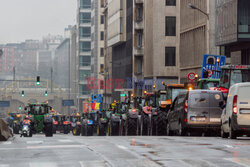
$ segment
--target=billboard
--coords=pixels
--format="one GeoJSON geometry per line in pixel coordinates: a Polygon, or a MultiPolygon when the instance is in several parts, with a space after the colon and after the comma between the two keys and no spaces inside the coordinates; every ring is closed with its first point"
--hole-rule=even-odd
{"type": "Polygon", "coordinates": [[[62,106],[74,106],[74,100],[62,100],[62,106]]]}
{"type": "Polygon", "coordinates": [[[0,107],[10,107],[10,102],[8,101],[0,101],[0,107]]]}

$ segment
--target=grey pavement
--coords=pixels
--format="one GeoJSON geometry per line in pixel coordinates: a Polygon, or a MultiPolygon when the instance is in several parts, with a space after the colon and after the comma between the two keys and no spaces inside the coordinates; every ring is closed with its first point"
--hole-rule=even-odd
{"type": "Polygon", "coordinates": [[[181,166],[200,167],[209,167],[220,166],[227,167],[242,166],[240,167],[250,166],[250,138],[238,138],[238,140],[222,139],[219,137],[187,137],[153,136],[145,136],[129,137],[125,136],[119,137],[97,137],[99,136],[88,137],[57,134],[52,137],[46,137],[41,134],[31,137],[21,138],[17,136],[6,142],[0,142],[0,167],[57,167],[70,167],[131,167],[156,167],[160,166],[177,167],[181,166]]]}

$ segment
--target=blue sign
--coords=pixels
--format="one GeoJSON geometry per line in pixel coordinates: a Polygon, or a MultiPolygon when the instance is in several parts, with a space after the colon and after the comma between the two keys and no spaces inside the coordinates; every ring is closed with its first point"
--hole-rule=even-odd
{"type": "Polygon", "coordinates": [[[102,103],[102,94],[98,94],[96,95],[92,94],[91,97],[91,101],[92,103],[97,102],[98,103],[102,103]]]}
{"type": "Polygon", "coordinates": [[[74,100],[62,100],[62,105],[65,106],[74,106],[74,100]]]}
{"type": "Polygon", "coordinates": [[[208,78],[215,79],[219,79],[220,77],[221,66],[224,66],[226,63],[226,58],[225,56],[215,55],[204,55],[203,58],[203,62],[201,78],[203,78],[203,75],[205,71],[208,71],[209,73],[208,78]]]}
{"type": "Polygon", "coordinates": [[[8,101],[0,101],[0,107],[10,107],[10,102],[8,101]]]}

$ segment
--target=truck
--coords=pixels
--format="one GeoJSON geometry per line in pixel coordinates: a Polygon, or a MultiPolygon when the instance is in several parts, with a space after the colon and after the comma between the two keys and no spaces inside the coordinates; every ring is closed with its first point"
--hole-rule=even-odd
{"type": "Polygon", "coordinates": [[[52,107],[47,104],[49,103],[36,103],[32,104],[28,104],[28,105],[29,106],[25,107],[25,111],[28,111],[28,115],[31,116],[31,129],[32,133],[45,133],[45,136],[48,137],[52,137],[53,135],[53,119],[49,112],[52,108],[52,107]]]}

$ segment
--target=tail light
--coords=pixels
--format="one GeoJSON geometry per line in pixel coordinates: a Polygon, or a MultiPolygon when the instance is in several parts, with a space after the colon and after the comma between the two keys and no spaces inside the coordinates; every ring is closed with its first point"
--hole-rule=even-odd
{"type": "Polygon", "coordinates": [[[77,125],[81,125],[81,122],[77,122],[77,125]]]}
{"type": "Polygon", "coordinates": [[[187,118],[186,119],[185,117],[184,122],[187,122],[187,118]]]}
{"type": "Polygon", "coordinates": [[[236,114],[237,114],[237,95],[235,95],[233,99],[233,113],[236,114]]]}
{"type": "Polygon", "coordinates": [[[137,112],[137,110],[136,109],[132,109],[132,112],[137,112]]]}
{"type": "Polygon", "coordinates": [[[59,123],[56,121],[54,121],[53,124],[56,125],[59,123]]]}
{"type": "Polygon", "coordinates": [[[184,107],[184,110],[187,114],[188,110],[188,103],[186,99],[184,107]]]}

